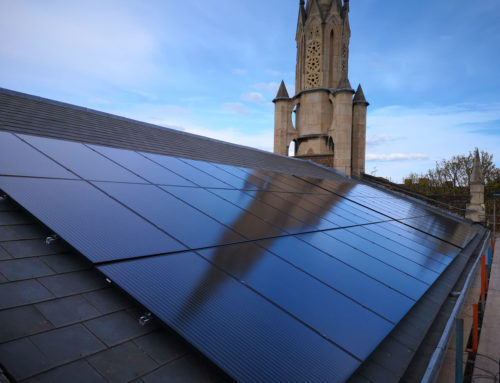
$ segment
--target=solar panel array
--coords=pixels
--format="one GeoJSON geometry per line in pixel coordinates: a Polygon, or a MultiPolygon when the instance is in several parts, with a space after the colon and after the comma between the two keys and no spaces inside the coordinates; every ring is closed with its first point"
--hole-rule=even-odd
{"type": "Polygon", "coordinates": [[[90,260],[105,274],[238,381],[345,381],[374,350],[438,278],[475,234],[474,227],[437,213],[425,206],[340,176],[325,180],[93,145],[25,135],[0,132],[0,188],[90,260]]]}

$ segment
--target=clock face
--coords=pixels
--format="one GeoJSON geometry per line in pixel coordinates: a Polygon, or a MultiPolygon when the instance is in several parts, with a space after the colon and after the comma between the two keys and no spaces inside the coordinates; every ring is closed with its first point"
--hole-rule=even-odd
{"type": "Polygon", "coordinates": [[[306,89],[316,88],[320,86],[321,60],[321,43],[317,40],[313,40],[308,42],[306,50],[306,89]]]}

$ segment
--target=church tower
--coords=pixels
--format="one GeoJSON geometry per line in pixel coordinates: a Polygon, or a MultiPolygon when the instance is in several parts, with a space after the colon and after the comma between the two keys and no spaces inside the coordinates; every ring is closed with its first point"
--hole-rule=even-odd
{"type": "Polygon", "coordinates": [[[360,85],[356,93],[352,90],[348,77],[349,42],[351,33],[349,23],[349,0],[308,0],[307,5],[304,0],[300,0],[296,38],[297,44],[297,56],[295,90],[295,96],[290,98],[283,81],[274,102],[275,106],[275,129],[274,152],[287,156],[291,142],[295,142],[295,157],[312,160],[335,169],[347,175],[359,176],[365,169],[366,129],[366,114],[368,105],[360,85]],[[295,112],[295,127],[292,116],[295,112]]]}

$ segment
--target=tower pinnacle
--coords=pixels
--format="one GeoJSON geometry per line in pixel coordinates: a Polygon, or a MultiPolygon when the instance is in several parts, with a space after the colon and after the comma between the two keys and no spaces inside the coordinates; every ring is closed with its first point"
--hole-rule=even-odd
{"type": "Polygon", "coordinates": [[[481,167],[481,162],[479,152],[479,151],[476,147],[474,158],[472,171],[471,176],[471,183],[480,183],[482,182],[481,167]]]}
{"type": "Polygon", "coordinates": [[[466,205],[466,210],[465,217],[475,222],[484,222],[486,218],[485,210],[484,189],[484,184],[481,167],[481,162],[479,152],[477,148],[475,150],[474,159],[470,182],[470,197],[471,195],[470,203],[466,205]]]}
{"type": "Polygon", "coordinates": [[[279,88],[277,95],[276,94],[276,99],[288,99],[290,98],[284,82],[285,81],[282,81],[279,88]]]}
{"type": "Polygon", "coordinates": [[[295,95],[290,98],[283,82],[274,101],[275,105],[275,131],[274,152],[287,156],[292,140],[295,144],[295,157],[314,161],[333,168],[347,175],[360,176],[365,168],[366,130],[366,115],[368,104],[360,86],[353,100],[354,91],[351,87],[348,76],[349,43],[351,34],[348,17],[349,9],[349,0],[300,0],[296,35],[297,47],[296,80],[295,95]]]}

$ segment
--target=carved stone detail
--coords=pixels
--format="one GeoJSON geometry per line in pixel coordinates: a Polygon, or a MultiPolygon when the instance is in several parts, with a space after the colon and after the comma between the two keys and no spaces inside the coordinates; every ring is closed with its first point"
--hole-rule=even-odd
{"type": "Polygon", "coordinates": [[[322,52],[321,41],[316,38],[319,34],[319,30],[318,32],[314,39],[309,41],[307,44],[306,53],[306,81],[305,88],[308,89],[316,88],[321,86],[321,60],[322,52]]]}

